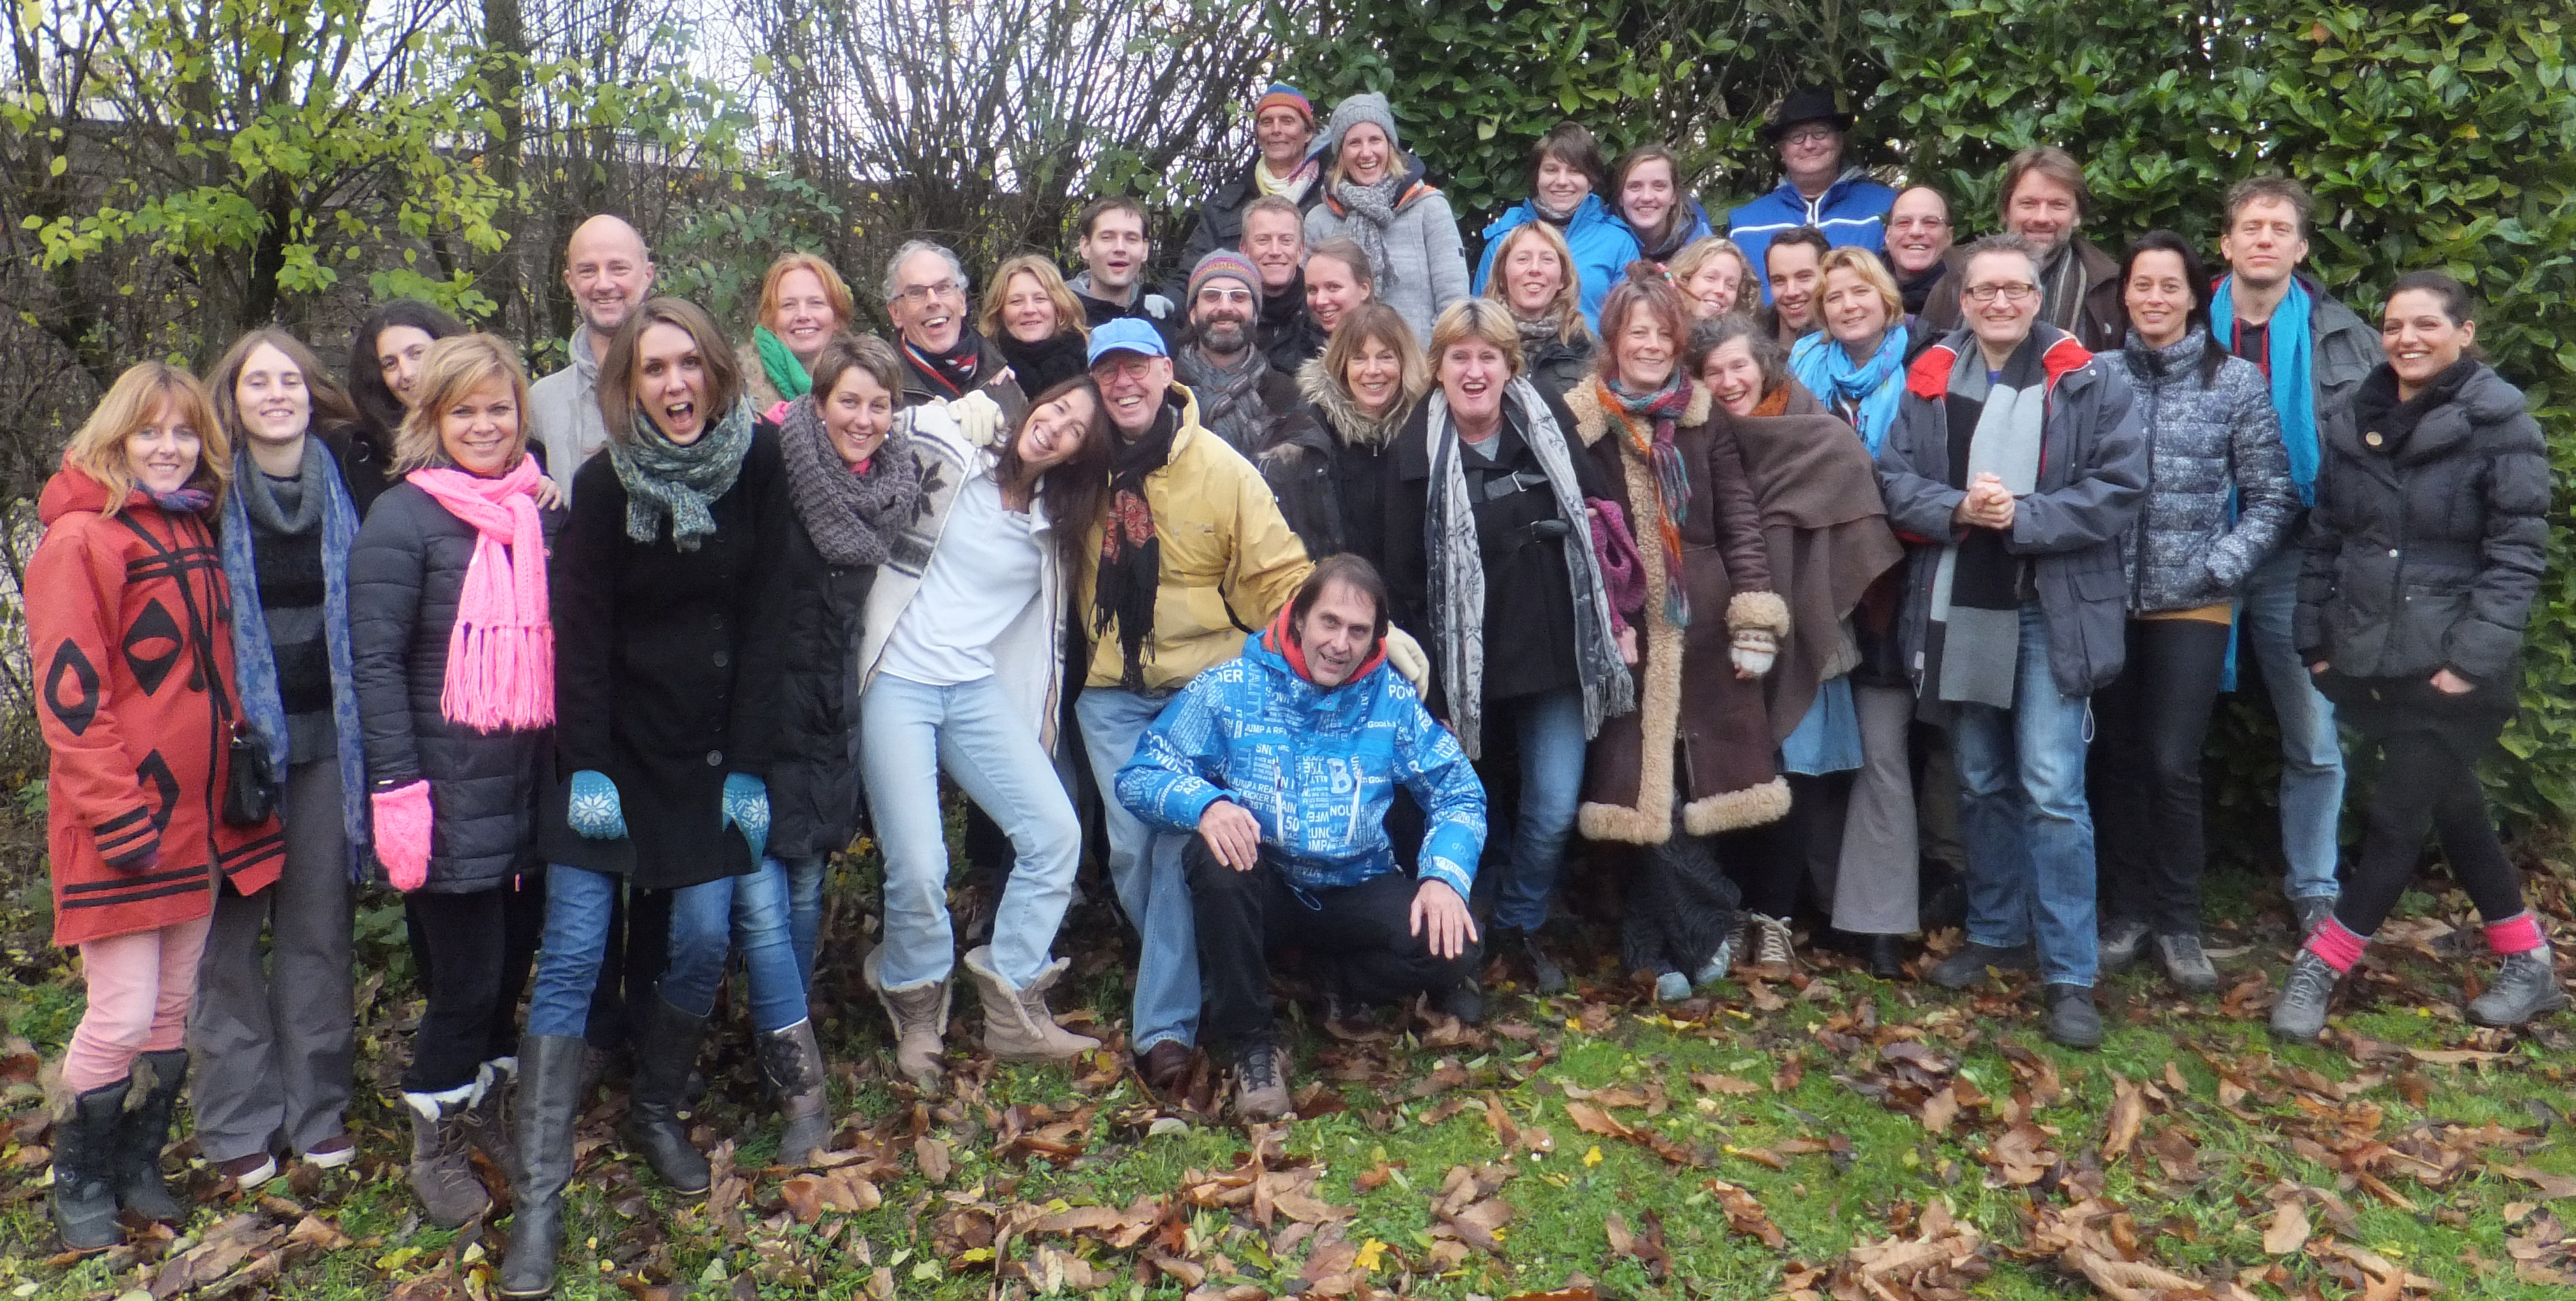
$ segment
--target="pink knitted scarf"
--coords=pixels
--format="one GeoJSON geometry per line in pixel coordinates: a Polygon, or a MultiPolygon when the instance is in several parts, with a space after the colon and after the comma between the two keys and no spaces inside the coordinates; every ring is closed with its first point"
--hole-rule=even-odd
{"type": "Polygon", "coordinates": [[[413,470],[406,478],[478,532],[450,637],[441,706],[444,717],[483,732],[549,726],[554,720],[554,640],[550,623],[545,548],[535,497],[543,477],[534,459],[523,457],[510,472],[490,480],[449,468],[413,470]]]}

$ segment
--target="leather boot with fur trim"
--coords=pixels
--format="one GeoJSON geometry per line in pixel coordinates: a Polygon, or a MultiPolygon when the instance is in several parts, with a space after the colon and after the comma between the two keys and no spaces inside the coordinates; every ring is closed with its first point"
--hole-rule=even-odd
{"type": "Polygon", "coordinates": [[[187,1210],[169,1189],[160,1166],[161,1153],[168,1144],[177,1103],[185,1084],[191,1057],[185,1048],[141,1053],[135,1061],[127,1106],[118,1132],[117,1197],[123,1209],[165,1224],[184,1221],[187,1210]]]}
{"type": "Polygon", "coordinates": [[[53,1181],[49,1199],[55,1224],[65,1248],[75,1251],[94,1251],[119,1244],[124,1236],[118,1220],[116,1180],[119,1131],[132,1081],[128,1079],[75,1095],[49,1070],[48,1090],[53,1119],[53,1181]]]}

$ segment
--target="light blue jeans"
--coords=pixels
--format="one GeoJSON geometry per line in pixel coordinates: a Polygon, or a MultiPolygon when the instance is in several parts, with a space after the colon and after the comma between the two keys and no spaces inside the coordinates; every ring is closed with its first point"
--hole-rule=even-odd
{"type": "Polygon", "coordinates": [[[1103,795],[1104,821],[1110,844],[1109,871],[1122,908],[1140,933],[1141,954],[1131,1013],[1131,1046],[1139,1056],[1161,1041],[1195,1044],[1202,999],[1193,905],[1181,859],[1187,834],[1158,831],[1129,812],[1115,796],[1116,774],[1132,756],[1139,736],[1159,715],[1166,700],[1112,688],[1087,687],[1076,701],[1076,712],[1094,774],[1103,795]]]}
{"type": "Polygon", "coordinates": [[[661,995],[677,1009],[699,1016],[711,1014],[730,945],[741,952],[749,979],[753,1028],[764,1033],[789,1027],[807,1018],[805,989],[790,936],[787,874],[777,860],[765,860],[759,870],[674,891],[669,962],[659,984],[661,995]]]}
{"type": "Polygon", "coordinates": [[[2284,893],[2291,898],[2337,898],[2339,891],[2336,874],[2339,851],[2338,825],[2347,775],[2331,703],[2318,692],[2298,654],[2293,631],[2302,554],[2294,546],[2261,564],[2248,579],[2244,592],[2242,630],[2271,697],[2281,738],[2283,765],[2278,791],[2285,864],[2284,893]]]}
{"type": "Polygon", "coordinates": [[[949,864],[937,779],[943,769],[1008,835],[1018,856],[995,915],[991,946],[995,971],[1018,988],[1034,982],[1052,959],[1052,945],[1069,902],[1080,851],[1080,823],[1031,718],[1018,710],[992,676],[942,688],[880,672],[862,698],[862,776],[885,866],[883,944],[878,977],[888,989],[913,988],[947,979],[956,959],[947,896],[949,864]]]}
{"type": "Polygon", "coordinates": [[[1508,713],[1517,745],[1520,779],[1511,826],[1489,825],[1487,858],[1502,858],[1493,916],[1495,926],[1535,931],[1547,921],[1551,896],[1561,873],[1565,847],[1576,818],[1587,749],[1581,688],[1571,687],[1512,700],[1490,713],[1508,713]]]}
{"type": "Polygon", "coordinates": [[[1960,788],[1962,836],[1967,848],[1968,940],[2006,949],[2036,940],[2044,982],[2092,987],[2098,966],[2094,833],[2085,787],[2085,761],[2090,729],[2089,698],[2062,695],[2053,678],[2046,622],[2036,600],[2022,606],[2014,708],[2007,710],[1979,704],[1955,705],[1953,747],[1960,788]]]}

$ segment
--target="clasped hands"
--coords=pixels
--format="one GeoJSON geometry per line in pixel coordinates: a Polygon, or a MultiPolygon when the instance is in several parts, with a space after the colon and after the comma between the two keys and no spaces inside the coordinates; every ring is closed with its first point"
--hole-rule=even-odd
{"type": "Polygon", "coordinates": [[[1990,471],[1976,474],[1954,512],[1953,520],[1961,526],[2003,530],[2012,528],[2016,499],[1998,476],[1990,471]]]}

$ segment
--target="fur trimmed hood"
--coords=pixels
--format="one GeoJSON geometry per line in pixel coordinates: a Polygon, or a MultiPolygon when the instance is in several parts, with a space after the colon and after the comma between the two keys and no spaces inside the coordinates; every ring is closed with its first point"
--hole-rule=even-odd
{"type": "Polygon", "coordinates": [[[1400,401],[1383,416],[1371,417],[1329,372],[1320,356],[1305,361],[1294,374],[1299,392],[1338,442],[1348,446],[1379,448],[1391,442],[1419,403],[1419,398],[1400,401]]]}

